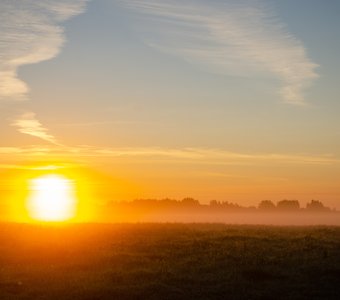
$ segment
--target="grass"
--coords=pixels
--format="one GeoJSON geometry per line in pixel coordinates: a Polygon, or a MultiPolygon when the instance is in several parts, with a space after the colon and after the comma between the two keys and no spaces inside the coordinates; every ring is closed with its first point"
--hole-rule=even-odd
{"type": "Polygon", "coordinates": [[[259,226],[237,226],[217,224],[136,224],[108,225],[80,224],[64,226],[44,226],[17,224],[0,224],[0,299],[82,299],[86,300],[107,299],[284,299],[340,299],[340,227],[281,227],[259,226]]]}

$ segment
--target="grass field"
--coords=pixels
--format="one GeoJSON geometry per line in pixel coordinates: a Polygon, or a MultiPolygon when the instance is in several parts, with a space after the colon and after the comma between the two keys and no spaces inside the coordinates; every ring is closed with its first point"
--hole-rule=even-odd
{"type": "Polygon", "coordinates": [[[83,224],[63,226],[45,226],[13,224],[0,224],[0,299],[70,299],[74,300],[119,299],[295,299],[340,299],[340,227],[291,227],[239,226],[212,224],[167,224],[103,225],[83,224]]]}

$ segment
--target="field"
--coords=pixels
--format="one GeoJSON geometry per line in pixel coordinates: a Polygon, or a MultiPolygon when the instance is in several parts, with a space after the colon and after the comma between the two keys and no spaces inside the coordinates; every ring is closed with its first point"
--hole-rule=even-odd
{"type": "Polygon", "coordinates": [[[26,225],[22,224],[0,224],[0,299],[73,299],[95,300],[116,299],[259,299],[340,299],[340,227],[274,227],[266,226],[207,224],[124,224],[117,225],[79,224],[60,226],[26,225]]]}

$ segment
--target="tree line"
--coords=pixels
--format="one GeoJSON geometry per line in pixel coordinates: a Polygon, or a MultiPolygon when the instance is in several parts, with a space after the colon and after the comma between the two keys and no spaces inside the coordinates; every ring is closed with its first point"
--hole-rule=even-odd
{"type": "Polygon", "coordinates": [[[188,197],[181,200],[169,199],[168,198],[159,200],[155,199],[138,199],[131,201],[111,202],[107,205],[113,208],[135,209],[140,210],[182,210],[221,211],[236,211],[281,212],[300,212],[304,211],[309,212],[330,212],[335,210],[328,207],[318,200],[312,200],[306,204],[306,208],[301,206],[298,200],[282,200],[275,203],[270,200],[263,200],[256,206],[242,206],[236,203],[225,201],[212,200],[207,204],[201,204],[198,200],[188,197]]]}

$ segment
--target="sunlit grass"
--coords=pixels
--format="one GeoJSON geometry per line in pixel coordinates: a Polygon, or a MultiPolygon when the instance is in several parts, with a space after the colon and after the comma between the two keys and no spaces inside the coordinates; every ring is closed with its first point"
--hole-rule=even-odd
{"type": "Polygon", "coordinates": [[[0,256],[2,260],[0,271],[0,299],[63,299],[67,300],[84,299],[210,299],[340,299],[339,277],[340,273],[340,229],[336,227],[284,227],[211,225],[201,224],[192,225],[178,224],[155,224],[121,225],[68,224],[64,226],[40,225],[4,224],[0,229],[0,256]]]}

